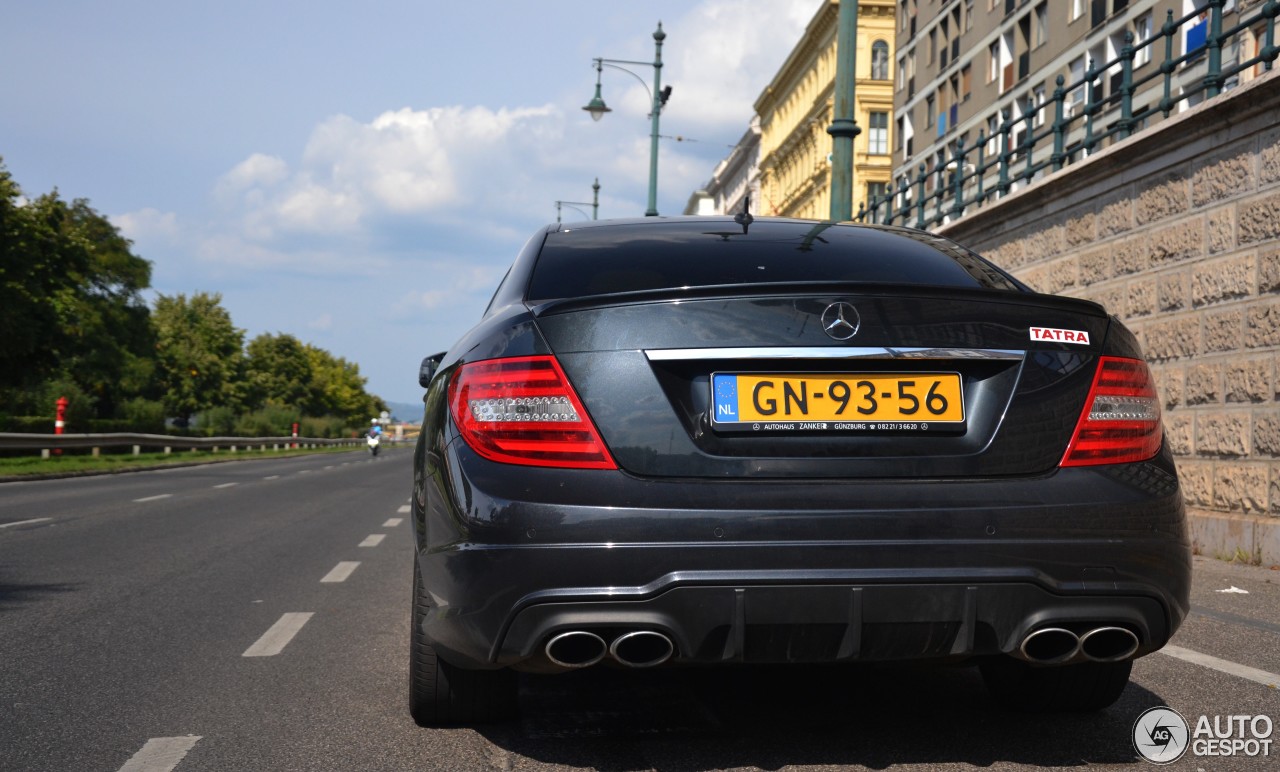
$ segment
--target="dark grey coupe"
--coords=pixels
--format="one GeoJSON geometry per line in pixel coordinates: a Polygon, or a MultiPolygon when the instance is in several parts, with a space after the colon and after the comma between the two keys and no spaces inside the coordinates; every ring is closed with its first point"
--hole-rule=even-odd
{"type": "Polygon", "coordinates": [[[649,218],[546,228],[527,242],[478,323],[446,353],[424,361],[425,419],[415,458],[413,516],[415,536],[410,708],[419,724],[498,719],[516,710],[515,671],[551,672],[609,664],[632,668],[739,663],[966,662],[977,664],[996,700],[1021,709],[1089,711],[1112,704],[1126,685],[1133,660],[1167,644],[1189,609],[1190,552],[1178,479],[1162,434],[1159,399],[1133,334],[1095,303],[1036,293],[978,255],[946,239],[910,229],[781,219],[649,218]]]}

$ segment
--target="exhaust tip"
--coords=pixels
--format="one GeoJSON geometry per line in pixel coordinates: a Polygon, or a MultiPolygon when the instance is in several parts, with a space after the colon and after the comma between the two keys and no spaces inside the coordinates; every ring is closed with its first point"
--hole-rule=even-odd
{"type": "Polygon", "coordinates": [[[1081,642],[1079,637],[1071,631],[1063,628],[1043,628],[1028,635],[1018,649],[1024,658],[1037,664],[1060,664],[1074,658],[1080,649],[1081,642]]]}
{"type": "Polygon", "coordinates": [[[545,654],[552,663],[564,668],[583,668],[596,664],[602,660],[608,651],[605,641],[598,635],[585,631],[568,631],[552,637],[545,646],[545,654]]]}
{"type": "Polygon", "coordinates": [[[1127,628],[1119,627],[1100,627],[1087,632],[1080,638],[1080,647],[1083,654],[1089,659],[1100,662],[1116,662],[1130,658],[1137,650],[1140,642],[1136,634],[1127,628]]]}
{"type": "Polygon", "coordinates": [[[667,661],[674,653],[674,645],[670,638],[664,634],[653,631],[636,631],[617,637],[608,649],[615,660],[629,667],[638,668],[654,667],[667,661]]]}

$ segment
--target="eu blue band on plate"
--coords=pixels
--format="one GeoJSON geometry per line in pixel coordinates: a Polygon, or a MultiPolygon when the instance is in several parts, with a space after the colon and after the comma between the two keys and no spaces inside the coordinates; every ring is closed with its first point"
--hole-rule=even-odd
{"type": "Polygon", "coordinates": [[[739,421],[737,386],[737,375],[725,374],[715,374],[713,391],[715,406],[715,418],[719,421],[739,421]]]}

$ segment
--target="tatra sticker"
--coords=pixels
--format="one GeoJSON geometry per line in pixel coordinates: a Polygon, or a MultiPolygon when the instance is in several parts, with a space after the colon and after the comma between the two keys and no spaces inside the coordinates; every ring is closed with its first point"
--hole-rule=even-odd
{"type": "Polygon", "coordinates": [[[1086,345],[1090,344],[1088,331],[1081,331],[1061,329],[1030,327],[1030,339],[1038,341],[1048,341],[1086,345]]]}

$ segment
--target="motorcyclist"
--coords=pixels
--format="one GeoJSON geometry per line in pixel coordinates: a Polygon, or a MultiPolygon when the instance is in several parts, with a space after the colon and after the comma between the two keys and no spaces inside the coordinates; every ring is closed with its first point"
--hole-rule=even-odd
{"type": "Polygon", "coordinates": [[[376,457],[378,453],[378,447],[380,443],[380,439],[382,434],[382,429],[378,419],[374,418],[371,427],[367,433],[367,441],[371,454],[376,457]]]}

